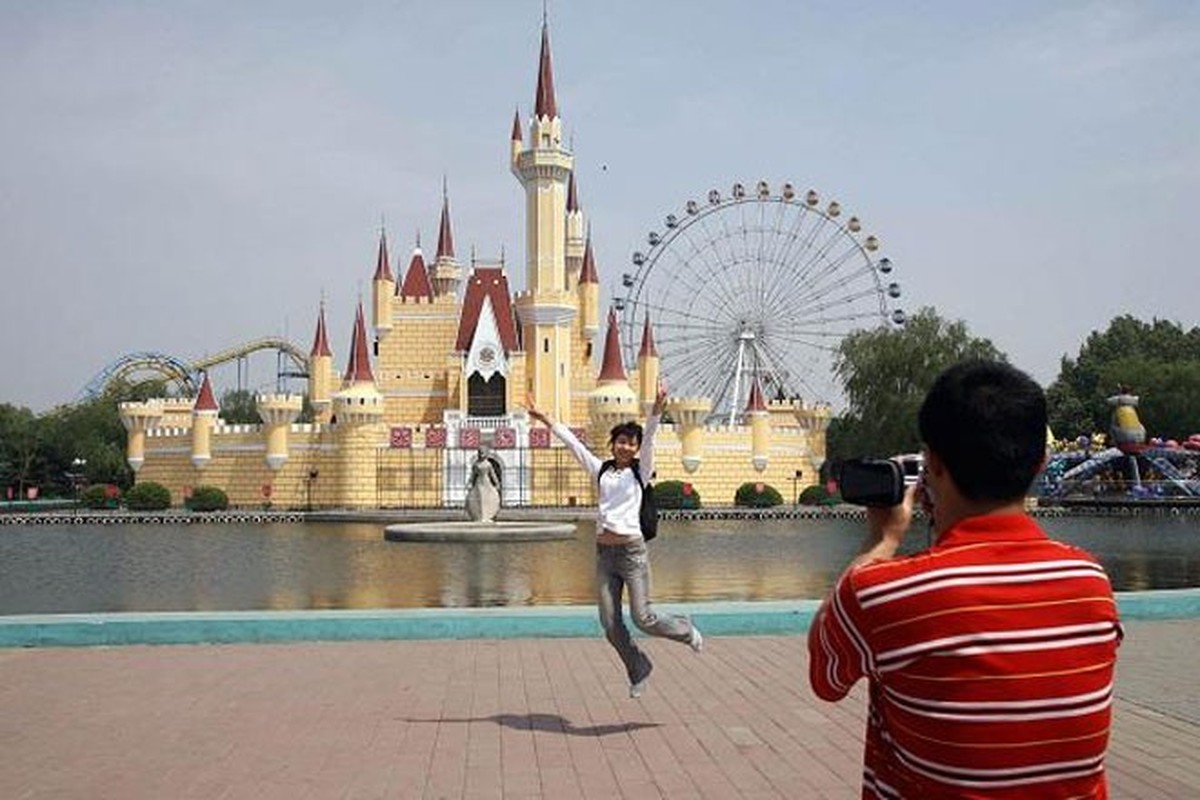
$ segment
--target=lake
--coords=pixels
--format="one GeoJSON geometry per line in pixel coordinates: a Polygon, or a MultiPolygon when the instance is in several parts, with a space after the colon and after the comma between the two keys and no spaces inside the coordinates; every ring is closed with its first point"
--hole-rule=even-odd
{"type": "MultiPolygon", "coordinates": [[[[592,523],[580,523],[575,540],[500,544],[398,543],[384,541],[380,523],[145,525],[49,525],[0,527],[0,614],[149,611],[527,606],[594,603],[592,523]]],[[[651,544],[653,597],[661,602],[785,600],[822,597],[858,548],[864,524],[856,520],[661,521],[659,537],[651,544]]],[[[1102,560],[1117,591],[1200,587],[1200,516],[1147,515],[1126,517],[1051,517],[1040,520],[1053,537],[1085,547],[1102,560]]],[[[922,547],[926,534],[913,530],[905,549],[922,547]]]]}

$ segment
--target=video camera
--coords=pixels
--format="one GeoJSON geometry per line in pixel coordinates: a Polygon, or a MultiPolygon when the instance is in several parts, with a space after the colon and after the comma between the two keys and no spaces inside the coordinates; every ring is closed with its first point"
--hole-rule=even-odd
{"type": "Polygon", "coordinates": [[[872,507],[887,507],[901,504],[906,488],[918,482],[924,463],[923,454],[902,454],[889,459],[850,459],[842,462],[838,476],[838,482],[842,501],[851,504],[872,507]]]}

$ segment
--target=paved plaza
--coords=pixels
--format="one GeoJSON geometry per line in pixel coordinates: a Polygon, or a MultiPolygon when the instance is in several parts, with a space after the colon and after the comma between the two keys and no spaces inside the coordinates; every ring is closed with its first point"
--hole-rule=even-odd
{"type": "MultiPolygon", "coordinates": [[[[655,640],[646,645],[657,663],[650,688],[642,700],[629,700],[616,657],[601,638],[466,640],[0,649],[0,798],[563,798],[857,798],[864,698],[861,687],[843,704],[824,704],[807,691],[805,642],[801,636],[710,636],[699,657],[682,645],[655,640]]],[[[1114,798],[1200,798],[1200,699],[1194,666],[1200,661],[1200,621],[1132,621],[1121,651],[1115,729],[1108,763],[1114,798]]]]}

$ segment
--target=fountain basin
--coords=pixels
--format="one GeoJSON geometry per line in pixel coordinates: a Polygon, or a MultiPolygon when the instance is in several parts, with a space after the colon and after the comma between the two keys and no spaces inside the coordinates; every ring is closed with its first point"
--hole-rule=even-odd
{"type": "Polygon", "coordinates": [[[512,542],[563,540],[575,538],[576,526],[572,523],[506,520],[489,522],[477,521],[417,522],[386,525],[384,536],[385,540],[400,542],[512,542]]]}

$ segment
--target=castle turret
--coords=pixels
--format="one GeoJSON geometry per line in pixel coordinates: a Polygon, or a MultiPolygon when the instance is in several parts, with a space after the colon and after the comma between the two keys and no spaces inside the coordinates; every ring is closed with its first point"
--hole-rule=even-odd
{"type": "Polygon", "coordinates": [[[335,430],[338,468],[338,503],[348,507],[369,507],[377,504],[377,481],[375,452],[383,438],[382,420],[384,411],[383,397],[377,389],[371,368],[365,328],[362,304],[358,308],[347,366],[343,379],[343,388],[333,396],[334,415],[337,423],[335,430]]]}
{"type": "Polygon", "coordinates": [[[302,408],[302,396],[293,394],[265,394],[256,396],[256,409],[263,422],[264,437],[266,441],[266,463],[271,470],[277,471],[285,464],[289,457],[288,432],[291,425],[297,418],[302,408]]]}
{"type": "Polygon", "coordinates": [[[575,288],[579,282],[585,251],[585,241],[584,218],[578,201],[575,175],[572,171],[568,180],[568,187],[566,207],[566,252],[565,261],[567,274],[566,287],[570,290],[575,288]]]}
{"type": "Polygon", "coordinates": [[[193,407],[191,431],[192,440],[191,449],[191,462],[196,469],[201,470],[205,468],[211,459],[211,433],[219,414],[219,407],[214,397],[209,376],[206,372],[200,389],[193,407]]]}
{"type": "Polygon", "coordinates": [[[158,427],[165,413],[163,399],[152,399],[142,402],[123,402],[119,404],[119,416],[128,433],[127,448],[127,462],[134,473],[139,471],[145,459],[145,438],[148,430],[158,427]]]}
{"type": "Polygon", "coordinates": [[[602,364],[596,387],[588,396],[593,450],[605,442],[612,427],[624,421],[635,419],[639,416],[637,396],[629,385],[621,357],[618,324],[615,312],[610,309],[602,364]]]}
{"type": "Polygon", "coordinates": [[[679,397],[670,399],[667,404],[667,411],[675,422],[676,430],[681,442],[682,454],[681,461],[684,468],[688,473],[694,473],[700,466],[703,460],[702,453],[704,427],[711,412],[712,406],[711,399],[704,397],[679,397]]]}
{"type": "Polygon", "coordinates": [[[584,333],[588,338],[593,337],[598,333],[599,325],[599,302],[600,286],[590,234],[587,238],[577,290],[578,300],[584,333]]]}
{"type": "Polygon", "coordinates": [[[519,110],[515,108],[512,129],[510,137],[511,153],[511,162],[510,166],[515,173],[518,158],[524,149],[523,135],[521,129],[519,110]]]}
{"type": "Polygon", "coordinates": [[[571,367],[572,327],[577,311],[575,295],[567,290],[566,249],[566,211],[567,187],[574,160],[562,143],[562,121],[559,116],[554,95],[548,28],[543,22],[542,39],[534,117],[531,122],[529,147],[518,153],[512,163],[512,171],[526,191],[526,291],[516,298],[516,309],[521,322],[527,357],[529,390],[538,405],[566,423],[571,423],[570,382],[567,378],[571,367]]]}
{"type": "Polygon", "coordinates": [[[461,277],[461,270],[455,256],[449,209],[448,193],[445,180],[443,186],[443,202],[439,227],[438,243],[432,277],[433,289],[436,295],[457,295],[461,277]]]}
{"type": "Polygon", "coordinates": [[[398,289],[397,294],[402,298],[411,300],[415,299],[432,301],[434,294],[433,288],[419,242],[414,248],[408,268],[398,289]]]}
{"type": "Polygon", "coordinates": [[[377,339],[382,339],[392,328],[392,322],[391,301],[397,287],[390,267],[385,232],[381,230],[378,250],[376,270],[372,281],[373,311],[372,321],[377,339]]]}
{"type": "Polygon", "coordinates": [[[322,301],[319,313],[314,341],[309,357],[308,397],[314,413],[314,420],[321,424],[329,424],[332,414],[332,401],[333,379],[332,355],[327,338],[324,304],[322,301]]]}
{"type": "Polygon", "coordinates": [[[823,404],[818,404],[812,407],[799,406],[794,409],[794,413],[799,426],[806,432],[808,451],[814,476],[818,475],[825,461],[826,445],[826,432],[830,423],[831,413],[830,406],[823,404]]]}
{"type": "Polygon", "coordinates": [[[660,363],[648,314],[645,318],[641,343],[639,351],[637,372],[638,382],[638,397],[643,416],[648,417],[656,399],[660,375],[660,363]]]}
{"type": "Polygon", "coordinates": [[[752,455],[751,462],[754,469],[761,473],[766,469],[769,459],[771,431],[770,420],[770,413],[764,400],[757,377],[755,377],[752,382],[745,414],[751,428],[752,442],[752,455]]]}

